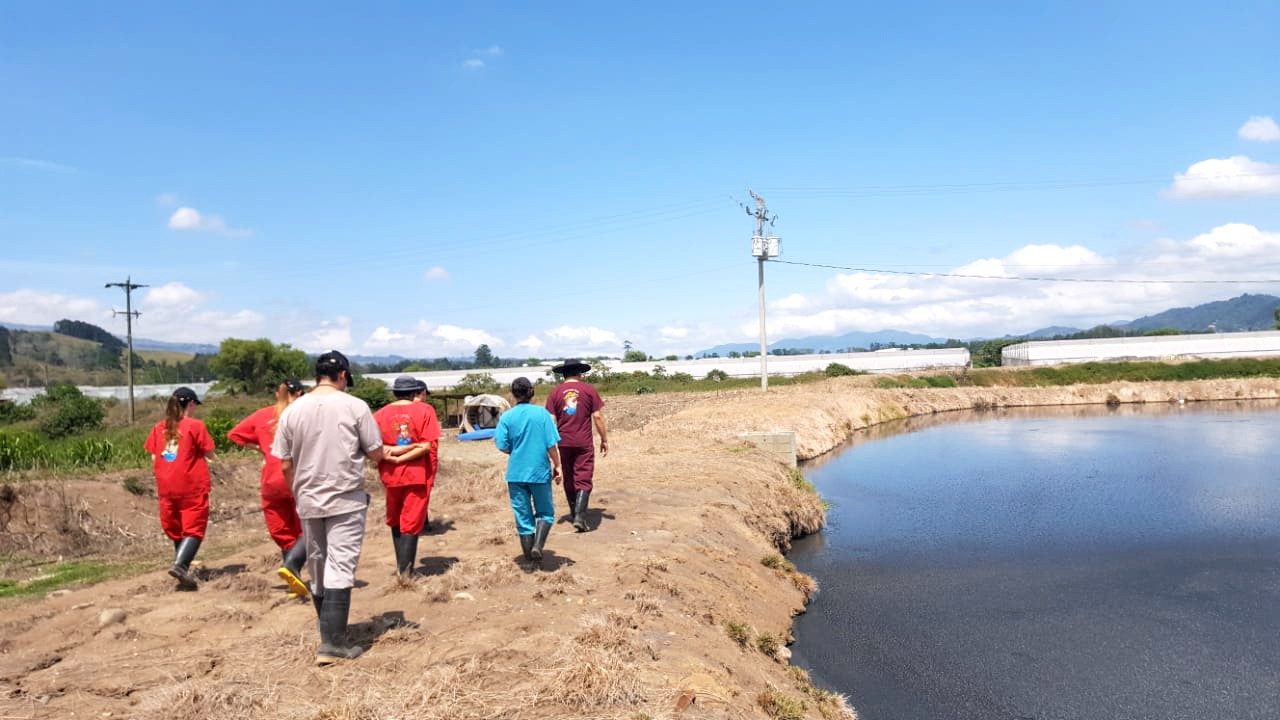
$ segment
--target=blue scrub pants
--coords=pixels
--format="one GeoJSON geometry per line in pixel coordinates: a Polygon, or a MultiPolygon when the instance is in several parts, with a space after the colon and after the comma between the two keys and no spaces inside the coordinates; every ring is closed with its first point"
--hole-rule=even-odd
{"type": "Polygon", "coordinates": [[[523,535],[532,535],[535,531],[535,518],[554,524],[555,514],[550,482],[535,483],[517,482],[508,482],[510,500],[515,518],[518,534],[523,535]]]}

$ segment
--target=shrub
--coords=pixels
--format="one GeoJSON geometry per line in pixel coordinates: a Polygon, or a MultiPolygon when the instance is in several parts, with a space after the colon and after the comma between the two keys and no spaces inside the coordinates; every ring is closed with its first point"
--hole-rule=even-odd
{"type": "Polygon", "coordinates": [[[773,553],[762,557],[761,564],[768,568],[777,570],[790,571],[794,570],[794,565],[779,554],[773,553]]]}
{"type": "Polygon", "coordinates": [[[21,405],[16,403],[0,400],[0,425],[10,424],[27,421],[31,420],[35,418],[35,409],[29,404],[21,405]]]}
{"type": "Polygon", "coordinates": [[[730,639],[731,639],[743,647],[747,646],[751,638],[751,630],[749,626],[744,623],[732,622],[727,622],[725,625],[726,632],[730,639]]]}
{"type": "Polygon", "coordinates": [[[723,382],[729,378],[727,372],[719,369],[711,369],[704,378],[707,380],[717,382],[723,382]]]}
{"type": "Polygon", "coordinates": [[[39,420],[37,427],[42,434],[51,439],[56,439],[100,428],[106,413],[102,405],[93,399],[85,396],[73,385],[49,385],[45,395],[33,400],[39,420]]]}
{"type": "Polygon", "coordinates": [[[228,433],[238,423],[237,419],[228,412],[223,410],[213,410],[200,419],[206,426],[215,443],[215,447],[218,452],[227,452],[239,449],[240,448],[229,440],[228,433]]]}
{"type": "Polygon", "coordinates": [[[635,392],[636,395],[645,394],[650,394],[656,391],[650,386],[645,385],[641,385],[636,387],[635,392]]]}
{"type": "Polygon", "coordinates": [[[817,490],[813,483],[807,479],[799,468],[792,468],[790,471],[792,483],[795,488],[804,492],[817,495],[817,490]]]}
{"type": "Polygon", "coordinates": [[[923,378],[929,387],[942,388],[952,388],[956,387],[956,382],[954,378],[948,375],[941,375],[937,376],[928,376],[923,378]]]}
{"type": "Polygon", "coordinates": [[[859,375],[866,373],[861,372],[842,364],[833,362],[826,366],[824,373],[827,377],[835,377],[859,375]]]}
{"type": "Polygon", "coordinates": [[[358,377],[353,387],[349,389],[349,394],[364,401],[372,410],[376,410],[395,401],[395,397],[387,387],[386,383],[374,378],[358,377]]]}
{"type": "Polygon", "coordinates": [[[781,643],[777,636],[770,633],[761,633],[756,639],[756,648],[763,654],[771,658],[776,657],[781,646],[781,643]]]}
{"type": "Polygon", "coordinates": [[[757,698],[758,703],[767,715],[775,720],[804,720],[807,708],[806,704],[803,700],[786,695],[773,686],[769,686],[766,690],[760,693],[757,698]]]}
{"type": "Polygon", "coordinates": [[[498,393],[504,388],[496,381],[490,373],[468,373],[453,387],[452,392],[473,395],[498,393]]]}
{"type": "Polygon", "coordinates": [[[674,382],[682,384],[692,383],[694,380],[693,376],[687,373],[678,372],[671,375],[669,379],[674,382]]]}

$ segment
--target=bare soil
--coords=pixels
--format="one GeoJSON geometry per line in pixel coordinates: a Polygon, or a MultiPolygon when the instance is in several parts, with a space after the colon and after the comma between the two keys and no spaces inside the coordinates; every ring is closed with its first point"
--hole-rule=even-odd
{"type": "Polygon", "coordinates": [[[852,717],[838,701],[812,689],[800,672],[788,672],[785,647],[772,658],[770,638],[788,642],[793,615],[802,612],[813,581],[764,557],[786,550],[792,537],[820,529],[824,514],[819,498],[797,487],[790,471],[737,439],[741,431],[796,430],[800,456],[810,458],[838,447],[855,429],[906,416],[1004,406],[1280,397],[1280,387],[1272,380],[1131,384],[1061,388],[876,390],[857,377],[770,390],[610,399],[611,454],[599,460],[588,534],[558,523],[540,566],[522,561],[501,477],[505,458],[488,443],[443,442],[440,477],[432,499],[431,532],[420,541],[420,576],[408,582],[396,578],[377,484],[351,617],[353,635],[367,650],[359,660],[328,668],[312,667],[317,640],[314,613],[307,603],[288,599],[274,572],[280,558],[263,527],[257,504],[257,464],[246,459],[225,462],[215,471],[214,512],[198,593],[178,593],[164,571],[171,547],[159,531],[152,497],[137,494],[139,472],[17,485],[0,494],[0,551],[10,558],[70,556],[155,563],[153,571],[39,598],[0,602],[0,718],[272,718],[326,720],[390,718],[764,718],[804,707],[804,718],[852,717]],[[99,627],[107,609],[124,610],[124,620],[99,627]]]}

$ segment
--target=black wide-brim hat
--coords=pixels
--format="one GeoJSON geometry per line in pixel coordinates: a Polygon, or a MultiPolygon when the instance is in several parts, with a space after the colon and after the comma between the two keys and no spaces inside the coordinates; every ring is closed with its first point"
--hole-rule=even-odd
{"type": "Polygon", "coordinates": [[[564,375],[578,375],[588,372],[592,367],[588,364],[583,362],[579,359],[574,358],[567,360],[561,364],[553,367],[552,371],[557,374],[564,375]]]}

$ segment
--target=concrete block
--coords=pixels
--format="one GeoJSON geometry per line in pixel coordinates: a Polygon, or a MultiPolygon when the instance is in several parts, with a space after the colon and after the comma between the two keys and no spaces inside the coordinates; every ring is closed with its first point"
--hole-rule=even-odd
{"type": "Polygon", "coordinates": [[[741,439],[754,445],[763,450],[788,467],[797,467],[796,446],[796,433],[792,431],[771,431],[769,432],[755,432],[743,433],[739,435],[741,439]]]}

